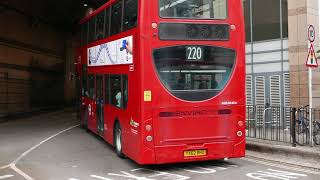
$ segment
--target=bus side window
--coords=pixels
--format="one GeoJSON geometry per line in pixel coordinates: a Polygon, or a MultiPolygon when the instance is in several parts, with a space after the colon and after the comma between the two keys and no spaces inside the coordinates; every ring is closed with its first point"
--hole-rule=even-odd
{"type": "Polygon", "coordinates": [[[128,77],[127,75],[123,75],[122,78],[122,88],[123,96],[122,94],[123,100],[122,98],[123,102],[122,104],[123,104],[122,108],[125,109],[127,108],[128,98],[128,77]]]}
{"type": "Polygon", "coordinates": [[[88,97],[88,89],[87,76],[87,72],[86,68],[87,70],[86,66],[83,66],[82,69],[82,96],[87,97],[88,97]]]}
{"type": "Polygon", "coordinates": [[[113,5],[112,4],[111,11],[111,25],[112,23],[111,30],[111,35],[113,35],[117,34],[121,32],[122,20],[122,0],[119,0],[118,2],[113,5]]]}
{"type": "Polygon", "coordinates": [[[81,45],[83,46],[87,45],[88,37],[88,23],[83,23],[85,24],[82,24],[81,30],[82,28],[81,33],[81,45]]]}
{"type": "Polygon", "coordinates": [[[106,74],[108,75],[105,75],[105,101],[104,99],[105,103],[106,104],[111,104],[111,100],[110,89],[110,75],[106,74]]]}
{"type": "Polygon", "coordinates": [[[89,38],[88,43],[91,43],[95,41],[95,26],[96,20],[95,22],[96,18],[97,17],[93,17],[89,22],[89,38]]]}
{"type": "Polygon", "coordinates": [[[117,107],[121,108],[122,106],[122,94],[121,89],[122,91],[121,84],[121,76],[119,75],[111,75],[110,80],[111,96],[110,95],[111,99],[111,104],[117,107]]]}
{"type": "Polygon", "coordinates": [[[123,14],[124,18],[123,27],[124,31],[128,30],[137,26],[138,7],[138,0],[125,0],[124,15],[123,14]]]}
{"type": "Polygon", "coordinates": [[[88,78],[88,86],[89,84],[88,91],[88,97],[91,99],[95,99],[95,79],[94,75],[89,75],[88,78]]]}
{"type": "Polygon", "coordinates": [[[95,36],[95,40],[98,40],[103,39],[105,34],[104,30],[105,26],[104,27],[105,15],[105,11],[103,11],[99,13],[96,18],[96,32],[95,30],[96,35],[95,36]]]}
{"type": "Polygon", "coordinates": [[[104,27],[105,31],[105,37],[109,37],[110,35],[110,8],[107,8],[105,11],[105,29],[104,27]]]}

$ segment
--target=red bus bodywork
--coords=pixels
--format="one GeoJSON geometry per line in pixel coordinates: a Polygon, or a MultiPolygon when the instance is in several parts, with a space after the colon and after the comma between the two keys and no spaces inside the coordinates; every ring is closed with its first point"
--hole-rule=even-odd
{"type": "MultiPolygon", "coordinates": [[[[228,18],[223,20],[207,20],[160,18],[158,9],[159,5],[157,0],[139,0],[138,17],[138,23],[136,28],[101,40],[80,48],[80,57],[77,61],[77,68],[80,79],[83,75],[81,70],[83,65],[87,65],[88,58],[87,49],[94,46],[133,35],[133,63],[128,65],[96,66],[87,68],[87,74],[128,74],[128,104],[126,109],[120,109],[108,104],[103,105],[104,115],[103,119],[105,131],[101,135],[108,143],[113,144],[114,126],[115,121],[119,121],[122,131],[122,150],[125,155],[140,164],[156,164],[210,160],[228,158],[236,158],[245,156],[245,48],[244,23],[241,0],[228,0],[228,18]],[[196,101],[183,100],[172,95],[164,86],[159,79],[153,60],[153,51],[158,48],[185,45],[200,45],[222,47],[234,50],[236,55],[233,70],[225,87],[215,96],[206,100],[196,101]],[[230,28],[228,41],[215,41],[199,40],[195,41],[185,40],[160,40],[158,27],[160,23],[180,23],[227,24],[230,28]],[[184,156],[184,151],[190,150],[206,150],[206,155],[200,156],[184,156]],[[152,136],[151,142],[146,140],[146,136],[152,136]],[[151,125],[151,131],[146,130],[147,125],[151,125]]],[[[81,96],[80,115],[81,121],[87,118],[88,129],[97,134],[96,100],[81,96]]],[[[111,0],[93,13],[93,14],[81,21],[82,24],[86,22],[91,18],[117,1],[111,0]]]]}

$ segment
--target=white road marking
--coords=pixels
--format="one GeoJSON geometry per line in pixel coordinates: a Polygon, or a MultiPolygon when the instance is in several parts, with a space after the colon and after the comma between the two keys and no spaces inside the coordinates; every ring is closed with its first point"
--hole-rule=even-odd
{"type": "Polygon", "coordinates": [[[68,180],[79,180],[81,179],[72,178],[68,178],[68,180]]]}
{"type": "Polygon", "coordinates": [[[5,176],[0,176],[0,180],[9,178],[15,176],[13,175],[3,175],[5,176]]]}
{"type": "Polygon", "coordinates": [[[59,132],[42,141],[38,144],[32,147],[20,155],[18,158],[8,165],[1,167],[0,169],[3,169],[9,167],[16,172],[25,178],[25,179],[30,180],[34,180],[34,179],[25,173],[21,170],[16,167],[17,162],[19,161],[31,152],[36,149],[43,144],[54,138],[59,135],[74,128],[79,126],[80,124],[73,126],[59,132]]]}
{"type": "Polygon", "coordinates": [[[90,175],[90,177],[91,177],[104,180],[113,180],[105,177],[94,175],[90,175]]]}
{"type": "Polygon", "coordinates": [[[34,180],[34,179],[19,169],[14,165],[16,164],[12,164],[11,163],[10,168],[22,176],[27,180],[34,180]]]}
{"type": "Polygon", "coordinates": [[[253,179],[262,180],[267,180],[271,178],[272,179],[279,179],[284,180],[297,179],[299,177],[305,177],[308,175],[283,171],[271,169],[267,169],[266,171],[259,171],[252,173],[245,174],[249,177],[253,179]]]}
{"type": "Polygon", "coordinates": [[[148,177],[139,177],[142,178],[153,178],[158,177],[168,180],[186,180],[191,178],[183,175],[182,175],[171,173],[168,172],[155,170],[143,168],[138,168],[136,169],[129,170],[132,172],[143,171],[145,172],[148,171],[153,174],[151,175],[146,176],[148,177]]]}
{"type": "Polygon", "coordinates": [[[146,177],[140,177],[124,171],[121,171],[122,174],[108,173],[109,176],[114,176],[127,178],[131,179],[132,178],[138,180],[153,180],[155,179],[151,179],[146,177]]]}
{"type": "Polygon", "coordinates": [[[315,171],[301,168],[294,167],[290,167],[286,165],[276,164],[270,162],[266,162],[261,160],[257,160],[246,158],[240,158],[247,161],[256,163],[269,166],[276,167],[284,169],[296,171],[301,172],[313,174],[317,174],[320,175],[320,172],[315,171]]]}
{"type": "Polygon", "coordinates": [[[40,142],[40,143],[32,147],[23,153],[14,161],[11,163],[15,164],[19,161],[24,157],[37,148],[43,144],[54,138],[59,135],[74,128],[79,126],[79,124],[74,126],[73,126],[59,132],[40,142]]]}
{"type": "Polygon", "coordinates": [[[4,166],[0,167],[0,171],[2,169],[5,169],[9,167],[9,165],[4,166]]]}
{"type": "Polygon", "coordinates": [[[194,166],[188,166],[192,168],[183,168],[183,170],[188,172],[200,174],[210,174],[218,172],[214,169],[207,168],[194,166]]]}

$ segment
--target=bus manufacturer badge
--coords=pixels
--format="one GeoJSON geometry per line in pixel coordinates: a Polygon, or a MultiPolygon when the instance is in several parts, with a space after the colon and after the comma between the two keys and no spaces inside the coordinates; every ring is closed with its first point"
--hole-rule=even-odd
{"type": "Polygon", "coordinates": [[[139,123],[135,122],[132,118],[131,116],[130,124],[131,126],[136,128],[139,127],[139,123]]]}
{"type": "Polygon", "coordinates": [[[151,102],[152,100],[152,92],[150,91],[144,91],[144,101],[147,102],[151,102]]]}

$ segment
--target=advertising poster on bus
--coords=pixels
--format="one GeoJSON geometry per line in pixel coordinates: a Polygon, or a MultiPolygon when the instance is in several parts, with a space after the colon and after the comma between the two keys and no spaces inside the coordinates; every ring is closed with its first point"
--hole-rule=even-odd
{"type": "Polygon", "coordinates": [[[97,66],[112,65],[131,64],[133,63],[132,52],[133,45],[132,41],[133,37],[129,36],[124,38],[113,41],[89,48],[88,49],[88,66],[97,66]]]}

